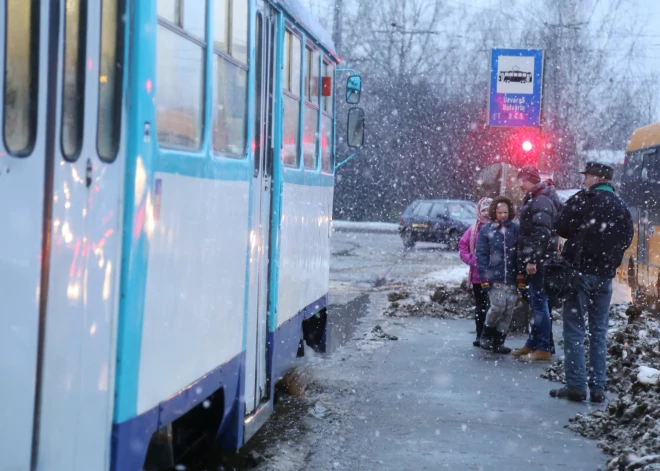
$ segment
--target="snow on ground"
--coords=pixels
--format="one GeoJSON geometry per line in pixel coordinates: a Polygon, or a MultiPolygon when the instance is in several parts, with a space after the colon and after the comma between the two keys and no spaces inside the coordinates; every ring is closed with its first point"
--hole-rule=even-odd
{"type": "Polygon", "coordinates": [[[386,233],[398,233],[399,229],[399,225],[395,223],[375,222],[361,222],[351,221],[333,220],[332,224],[335,231],[348,232],[363,232],[386,233]]]}
{"type": "Polygon", "coordinates": [[[469,268],[467,265],[458,265],[456,266],[451,266],[439,271],[431,272],[420,280],[420,282],[441,284],[450,287],[458,287],[468,278],[469,268]]]}

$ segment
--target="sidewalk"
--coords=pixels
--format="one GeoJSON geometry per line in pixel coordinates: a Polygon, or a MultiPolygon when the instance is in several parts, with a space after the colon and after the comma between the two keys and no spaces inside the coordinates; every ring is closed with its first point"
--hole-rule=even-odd
{"type": "MultiPolygon", "coordinates": [[[[538,377],[546,364],[522,364],[510,356],[493,355],[471,345],[473,322],[465,320],[410,319],[389,321],[372,316],[359,328],[362,332],[379,322],[387,333],[398,336],[399,341],[389,341],[377,348],[360,351],[359,344],[343,350],[344,362],[331,362],[314,374],[330,390],[351,390],[352,394],[332,394],[329,402],[341,424],[336,432],[318,441],[307,461],[307,470],[329,469],[329,462],[336,469],[365,470],[437,469],[507,471],[530,469],[549,470],[593,471],[605,468],[606,457],[593,442],[564,429],[570,417],[593,406],[552,399],[547,392],[558,385],[538,377]]],[[[510,347],[520,347],[524,342],[524,337],[506,340],[510,347]]]]}

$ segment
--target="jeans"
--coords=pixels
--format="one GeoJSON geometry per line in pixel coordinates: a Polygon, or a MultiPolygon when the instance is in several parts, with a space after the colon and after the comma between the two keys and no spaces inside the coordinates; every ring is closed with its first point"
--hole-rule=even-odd
{"type": "Polygon", "coordinates": [[[486,316],[485,327],[495,328],[501,334],[506,335],[512,319],[513,313],[518,297],[518,293],[515,285],[508,285],[495,283],[489,292],[490,307],[486,316]]]}
{"type": "Polygon", "coordinates": [[[478,340],[481,336],[486,316],[490,306],[488,292],[483,289],[480,284],[472,284],[475,298],[475,319],[477,338],[478,340]]]}
{"type": "Polygon", "coordinates": [[[531,329],[526,345],[529,349],[551,352],[551,322],[549,308],[548,297],[544,290],[543,275],[543,269],[539,266],[537,273],[528,277],[528,286],[530,306],[532,312],[531,329]]]}
{"type": "Polygon", "coordinates": [[[565,345],[565,361],[564,365],[568,388],[577,391],[586,392],[585,386],[587,382],[586,373],[584,342],[585,332],[585,317],[588,316],[588,322],[590,339],[589,352],[590,368],[588,382],[589,389],[593,392],[604,392],[606,381],[606,358],[607,352],[606,337],[609,320],[609,309],[612,293],[612,279],[582,273],[578,282],[578,293],[565,300],[563,314],[564,321],[563,330],[565,345]]]}

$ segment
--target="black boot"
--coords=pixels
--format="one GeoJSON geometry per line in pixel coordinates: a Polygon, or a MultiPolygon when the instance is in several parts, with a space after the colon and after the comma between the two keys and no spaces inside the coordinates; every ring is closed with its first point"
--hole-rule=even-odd
{"type": "Polygon", "coordinates": [[[484,326],[480,340],[480,347],[486,350],[491,350],[494,342],[494,337],[497,331],[496,332],[495,328],[484,326]]]}
{"type": "Polygon", "coordinates": [[[505,338],[506,340],[506,335],[499,332],[495,331],[493,343],[492,348],[493,353],[503,354],[507,354],[511,353],[511,349],[504,346],[505,338]]]}

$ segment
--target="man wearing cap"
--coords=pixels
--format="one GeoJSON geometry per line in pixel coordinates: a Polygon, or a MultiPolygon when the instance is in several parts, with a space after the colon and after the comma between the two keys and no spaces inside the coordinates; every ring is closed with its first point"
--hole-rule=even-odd
{"type": "Polygon", "coordinates": [[[553,224],[562,207],[552,182],[541,181],[540,173],[536,167],[528,165],[521,168],[517,177],[521,189],[525,194],[520,212],[520,229],[518,241],[518,262],[519,266],[518,287],[523,289],[527,286],[529,293],[529,301],[532,312],[531,330],[528,339],[523,347],[511,353],[524,361],[550,361],[552,348],[551,322],[548,297],[544,289],[544,263],[557,253],[557,244],[553,244],[553,224]]]}
{"type": "Polygon", "coordinates": [[[609,319],[609,306],[612,294],[612,281],[625,251],[631,244],[634,232],[632,217],[625,204],[616,193],[611,181],[613,177],[613,167],[595,162],[587,162],[584,174],[583,189],[568,200],[556,224],[556,232],[566,240],[563,255],[567,260],[577,262],[579,253],[579,263],[576,267],[579,273],[576,292],[565,299],[563,313],[563,333],[565,345],[565,359],[564,366],[567,383],[566,387],[549,391],[551,396],[576,401],[586,401],[588,385],[591,401],[599,403],[605,401],[606,367],[606,356],[607,352],[606,337],[609,319]],[[589,354],[590,366],[588,380],[586,372],[584,344],[586,318],[588,322],[590,337],[589,354]]]}

